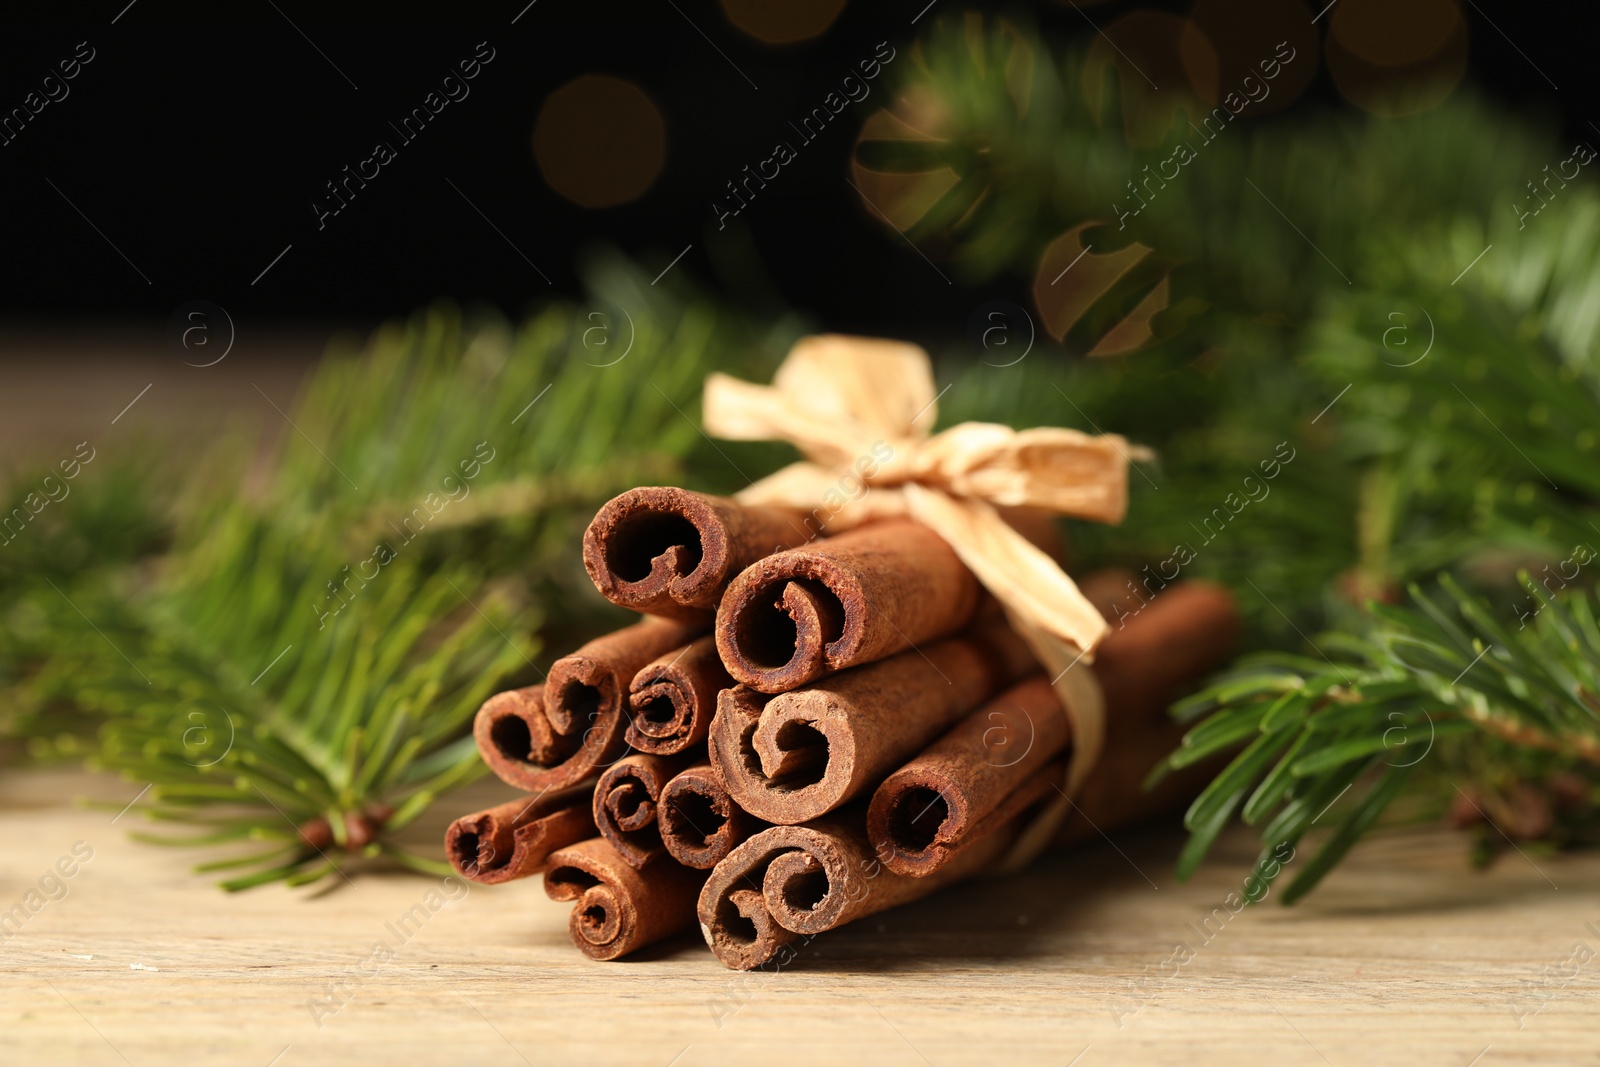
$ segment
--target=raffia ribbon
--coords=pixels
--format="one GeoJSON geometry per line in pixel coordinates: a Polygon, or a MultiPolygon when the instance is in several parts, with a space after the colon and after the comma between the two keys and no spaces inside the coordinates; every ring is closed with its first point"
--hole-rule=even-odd
{"type": "Polygon", "coordinates": [[[1012,624],[1047,670],[1069,718],[1073,742],[1062,796],[1023,832],[1005,866],[1023,865],[1048,843],[1101,750],[1104,736],[1104,700],[1092,672],[1073,667],[1092,662],[1092,651],[1107,631],[1105,620],[1050,557],[1007,524],[995,507],[1031,507],[1112,524],[1122,520],[1127,504],[1127,463],[1148,454],[1113,434],[1094,436],[1059,427],[1016,431],[998,424],[968,422],[933,436],[938,401],[930,359],[918,345],[878,339],[825,335],[803,338],[793,347],[768,387],[714,373],[706,379],[702,416],[707,433],[731,440],[789,440],[807,457],[739,492],[741,502],[831,511],[825,523],[831,533],[889,515],[907,515],[937,532],[1004,607],[1012,624]]]}

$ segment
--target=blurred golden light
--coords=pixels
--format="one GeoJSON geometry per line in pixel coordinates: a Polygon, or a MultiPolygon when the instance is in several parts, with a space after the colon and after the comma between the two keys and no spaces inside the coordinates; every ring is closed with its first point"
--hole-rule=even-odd
{"type": "Polygon", "coordinates": [[[538,167],[552,191],[587,209],[627,204],[643,195],[654,183],[663,169],[666,153],[666,133],[663,115],[648,94],[633,82],[605,75],[587,74],[571,80],[548,95],[541,106],[533,134],[533,145],[538,167]]]}
{"type": "Polygon", "coordinates": [[[1350,101],[1375,114],[1391,116],[1413,113],[1436,106],[1449,96],[1465,74],[1468,51],[1467,25],[1456,0],[1342,0],[1331,18],[1327,48],[1328,68],[1340,92],[1350,101]]]}
{"type": "Polygon", "coordinates": [[[959,185],[961,176],[948,164],[931,162],[937,155],[937,150],[947,145],[937,107],[925,92],[912,92],[903,97],[895,111],[882,109],[869,116],[860,134],[851,161],[852,179],[866,203],[880,213],[890,226],[902,232],[912,228],[952,190],[959,185]],[[929,162],[919,166],[910,161],[898,167],[872,167],[862,161],[864,147],[883,155],[898,154],[915,160],[914,151],[925,150],[929,162]]]}
{"type": "Polygon", "coordinates": [[[1108,67],[1115,69],[1128,141],[1137,148],[1158,146],[1170,131],[1179,110],[1188,110],[1194,93],[1181,51],[1188,27],[1187,20],[1173,14],[1150,11],[1135,11],[1105,26],[1091,45],[1083,76],[1085,97],[1094,114],[1100,114],[1108,67]]]}
{"type": "Polygon", "coordinates": [[[727,19],[737,28],[751,37],[768,44],[788,44],[815,38],[827,30],[845,6],[845,0],[720,0],[727,19]]]}
{"type": "Polygon", "coordinates": [[[1083,239],[1086,232],[1105,224],[1089,220],[1059,235],[1043,250],[1032,287],[1034,302],[1049,335],[1060,343],[1070,334],[1080,335],[1088,357],[1127,356],[1155,338],[1154,317],[1169,308],[1171,299],[1170,264],[1152,255],[1154,249],[1138,242],[1107,252],[1092,252],[1093,245],[1083,239]],[[1143,293],[1137,304],[1119,319],[1117,307],[1136,293],[1143,293]]]}
{"type": "Polygon", "coordinates": [[[1311,10],[1300,0],[1198,0],[1189,14],[1189,24],[1182,45],[1183,63],[1200,98],[1213,108],[1231,93],[1247,100],[1238,114],[1257,115],[1281,110],[1300,96],[1317,73],[1319,41],[1311,10]],[[1246,99],[1259,92],[1263,84],[1267,91],[1257,100],[1246,99]]]}
{"type": "Polygon", "coordinates": [[[1346,0],[1334,10],[1330,25],[1330,36],[1353,55],[1375,66],[1398,67],[1414,65],[1432,58],[1443,50],[1463,21],[1459,7],[1453,0],[1346,0]]]}
{"type": "MultiPolygon", "coordinates": [[[[1018,129],[1031,104],[1036,58],[1031,40],[1004,19],[992,23],[999,32],[989,35],[983,14],[971,11],[962,15],[962,34],[979,76],[1004,92],[1002,111],[988,115],[988,122],[964,134],[960,126],[962,102],[923,82],[900,93],[891,107],[874,112],[864,124],[851,156],[851,180],[861,195],[863,211],[903,234],[913,230],[917,247],[935,259],[955,253],[967,224],[994,193],[993,182],[1000,175],[988,165],[991,158],[987,142],[973,155],[951,152],[952,142],[968,136],[984,139],[1018,129]],[[935,226],[921,227],[930,216],[940,220],[935,226]]],[[[920,45],[909,50],[915,58],[920,45]]]]}

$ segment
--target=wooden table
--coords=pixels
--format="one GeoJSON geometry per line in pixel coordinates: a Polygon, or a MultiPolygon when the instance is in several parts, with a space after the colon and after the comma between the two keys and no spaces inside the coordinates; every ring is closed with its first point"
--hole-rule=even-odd
{"type": "Polygon", "coordinates": [[[358,333],[330,324],[289,329],[245,323],[225,358],[206,368],[193,365],[222,354],[187,353],[170,345],[159,320],[100,325],[47,323],[30,328],[0,323],[0,480],[33,474],[32,465],[53,466],[83,441],[111,460],[152,457],[151,441],[161,442],[161,452],[192,464],[197,452],[213,448],[231,432],[253,431],[264,453],[289,427],[275,405],[289,411],[302,383],[333,338],[345,349],[354,349],[358,333]]]}
{"type": "MultiPolygon", "coordinates": [[[[5,771],[0,786],[0,913],[21,901],[77,842],[94,853],[0,949],[0,1062],[158,1065],[473,1064],[671,1065],[789,1063],[900,1065],[976,1063],[1103,1064],[1475,1064],[1600,1062],[1600,892],[1600,857],[1509,857],[1485,874],[1466,870],[1461,836],[1421,831],[1367,842],[1311,900],[1288,910],[1271,901],[1232,916],[1222,902],[1244,880],[1253,840],[1236,834],[1190,885],[1174,885],[1170,870],[1181,836],[1164,828],[1049,858],[1021,877],[958,888],[819,938],[783,973],[734,974],[718,966],[692,931],[624,963],[591,964],[567,943],[567,908],[545,898],[537,880],[448,895],[437,878],[353,871],[353,882],[296,891],[273,887],[228,896],[188,870],[194,854],[130,841],[141,805],[122,814],[74,806],[75,796],[127,804],[140,785],[65,771],[5,771]],[[386,944],[394,958],[374,965],[374,944],[386,944]]],[[[480,784],[439,807],[440,820],[501,798],[501,785],[480,784]]]]}

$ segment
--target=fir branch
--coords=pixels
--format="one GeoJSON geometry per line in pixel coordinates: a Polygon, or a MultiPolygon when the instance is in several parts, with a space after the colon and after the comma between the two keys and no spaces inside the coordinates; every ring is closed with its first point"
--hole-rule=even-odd
{"type": "MultiPolygon", "coordinates": [[[[350,859],[380,859],[435,872],[438,862],[406,852],[393,837],[444,793],[483,773],[468,731],[477,706],[495,689],[539,680],[543,625],[600,614],[594,594],[568,590],[575,541],[596,508],[617,491],[644,481],[702,481],[703,438],[691,417],[704,376],[715,367],[740,366],[747,341],[739,324],[696,302],[644,293],[626,268],[601,267],[602,286],[633,295],[631,347],[624,362],[594,360],[589,310],[552,305],[515,335],[494,322],[469,326],[447,307],[379,332],[363,355],[330,358],[318,369],[292,413],[300,433],[288,438],[262,493],[241,498],[217,470],[199,471],[173,522],[170,548],[155,567],[69,572],[55,601],[35,596],[38,660],[14,679],[13,696],[39,714],[36,743],[64,709],[102,720],[89,764],[152,785],[144,817],[196,831],[169,840],[186,845],[269,842],[270,850],[222,858],[207,868],[246,870],[223,885],[234,890],[280,880],[295,886],[346,873],[350,859]]],[[[67,753],[80,747],[70,735],[55,747],[67,753]]]]}
{"type": "MultiPolygon", "coordinates": [[[[1206,716],[1167,765],[1174,768],[1242,748],[1194,806],[1180,872],[1189,873],[1236,812],[1265,825],[1261,874],[1276,876],[1273,846],[1296,841],[1336,807],[1344,820],[1285,897],[1307,892],[1398,797],[1440,797],[1441,768],[1478,787],[1497,826],[1596,753],[1588,601],[1569,591],[1572,619],[1547,604],[1532,629],[1514,634],[1452,584],[1448,609],[1421,595],[1408,609],[1353,608],[1453,569],[1496,597],[1514,589],[1519,567],[1586,587],[1569,569],[1596,556],[1589,539],[1600,531],[1600,479],[1594,462],[1600,406],[1594,264],[1600,255],[1600,197],[1576,188],[1530,222],[1508,211],[1526,170],[1562,155],[1524,121],[1514,122],[1464,92],[1432,112],[1384,122],[1333,112],[1264,127],[1223,118],[1222,133],[1200,132],[1192,100],[1155,116],[1125,108],[1119,84],[1082,44],[1050,51],[1032,33],[970,17],[941,24],[918,49],[894,107],[868,120],[855,156],[897,226],[975,279],[1035,276],[1049,241],[1078,226],[1100,256],[1142,246],[1171,265],[1171,292],[1202,297],[1210,311],[1171,330],[1158,313],[1154,339],[1131,359],[971,367],[950,399],[970,417],[989,404],[1018,411],[1020,422],[1115,430],[1161,451],[1160,469],[1131,478],[1130,520],[1120,529],[1074,528],[1074,554],[1084,568],[1123,564],[1147,576],[1155,560],[1183,558],[1183,575],[1221,578],[1240,592],[1252,647],[1301,647],[1301,631],[1332,626],[1319,655],[1248,658],[1179,713],[1206,716]],[[1290,441],[1301,458],[1239,522],[1214,509],[1276,441],[1290,441]],[[1438,745],[1419,769],[1391,748],[1421,731],[1438,745]],[[1193,140],[1205,141],[1175,177],[1146,179],[1193,140]],[[1197,544],[1191,530],[1213,513],[1226,533],[1197,544]]],[[[1072,300],[1098,302],[1085,315],[1127,312],[1126,294],[1081,282],[1072,300]]],[[[1593,828],[1534,819],[1512,833],[1593,839],[1593,828]]],[[[1047,319],[1073,278],[1034,277],[1038,312],[1047,319]]],[[[1552,598],[1529,585],[1528,609],[1552,598]]],[[[1096,336],[1067,335],[1069,352],[1096,336]]],[[[1571,818],[1595,820],[1592,801],[1571,818]]]]}
{"type": "MultiPolygon", "coordinates": [[[[1045,356],[1004,368],[970,364],[948,406],[981,417],[1016,410],[1015,422],[1111,429],[1160,451],[1160,468],[1130,478],[1130,521],[1114,531],[1086,525],[1073,531],[1084,564],[1142,568],[1181,553],[1198,560],[1184,575],[1214,577],[1242,590],[1254,644],[1282,644],[1328,622],[1339,605],[1395,597],[1404,584],[1455,566],[1482,582],[1509,587],[1516,567],[1554,565],[1599,528],[1600,484],[1592,458],[1600,399],[1592,353],[1600,321],[1584,301],[1600,246],[1600,199],[1571,190],[1572,226],[1548,212],[1521,231],[1509,211],[1473,222],[1517,185],[1517,160],[1548,154],[1536,137],[1463,93],[1441,109],[1395,122],[1316,114],[1292,127],[1231,125],[1123,228],[1108,224],[1093,240],[1101,253],[1141,243],[1174,260],[1212,310],[1129,358],[1066,363],[1045,356]],[[1213,543],[1196,529],[1280,441],[1299,456],[1265,501],[1213,543]],[[1459,270],[1492,241],[1496,252],[1454,289],[1459,270]],[[1328,272],[1316,249],[1339,261],[1355,285],[1328,272]],[[1298,221],[1303,239],[1265,204],[1268,200],[1298,221]]],[[[1129,135],[1113,83],[1097,87],[1080,46],[1051,51],[1024,30],[969,19],[940,25],[920,46],[893,114],[925,139],[893,140],[869,120],[856,159],[914,190],[952,171],[960,178],[926,216],[900,221],[980,277],[1032,274],[1043,243],[1063,230],[1107,215],[1128,180],[1193,132],[1180,108],[1154,147],[1129,135]]]]}
{"type": "MultiPolygon", "coordinates": [[[[1415,768],[1427,770],[1439,783],[1466,778],[1479,753],[1503,743],[1546,750],[1558,757],[1544,772],[1600,763],[1600,632],[1592,594],[1577,590],[1541,598],[1542,608],[1531,624],[1512,630],[1498,623],[1489,605],[1446,576],[1433,594],[1411,586],[1409,607],[1376,607],[1369,627],[1359,635],[1343,632],[1323,639],[1329,659],[1268,653],[1250,657],[1173,710],[1183,718],[1200,720],[1164,766],[1172,770],[1245,746],[1192,805],[1185,821],[1193,836],[1179,865],[1180,878],[1191,874],[1231,816],[1240,809],[1247,824],[1261,824],[1264,855],[1283,842],[1295,846],[1331,806],[1345,812],[1344,820],[1310,863],[1301,868],[1285,899],[1288,903],[1306,894],[1397,797],[1415,768]]],[[[1523,575],[1530,594],[1540,589],[1523,575]]]]}

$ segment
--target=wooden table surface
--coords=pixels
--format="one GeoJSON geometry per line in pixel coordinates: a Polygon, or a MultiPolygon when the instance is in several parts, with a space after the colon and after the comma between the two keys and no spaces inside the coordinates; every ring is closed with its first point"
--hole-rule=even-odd
{"type": "MultiPolygon", "coordinates": [[[[537,879],[449,895],[439,878],[352,870],[352,884],[225,894],[189,870],[194,854],[130,841],[125,831],[141,826],[138,803],[123,815],[76,806],[76,797],[126,804],[141,786],[70,771],[0,771],[0,913],[42,888],[46,903],[0,946],[0,1063],[163,1064],[612,1064],[658,1067],[776,1062],[900,1065],[976,1063],[1101,1064],[1471,1064],[1600,1063],[1600,856],[1509,857],[1485,874],[1467,870],[1461,836],[1421,831],[1369,841],[1309,900],[1291,909],[1270,901],[1231,917],[1222,901],[1242,883],[1253,848],[1246,834],[1224,840],[1219,859],[1182,887],[1170,875],[1181,836],[1167,828],[1114,834],[1115,841],[1049,857],[1022,876],[955,888],[816,939],[784,973],[735,974],[717,964],[692,931],[621,963],[585,960],[567,942],[567,907],[546,899],[537,879]],[[74,850],[94,853],[69,879],[40,881],[74,850]],[[399,919],[433,892],[438,909],[397,936],[399,919]],[[373,963],[379,941],[393,958],[373,963]]],[[[502,798],[499,783],[482,783],[438,806],[440,820],[502,798]]]]}

